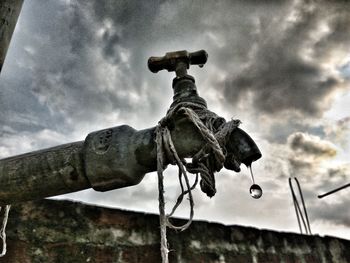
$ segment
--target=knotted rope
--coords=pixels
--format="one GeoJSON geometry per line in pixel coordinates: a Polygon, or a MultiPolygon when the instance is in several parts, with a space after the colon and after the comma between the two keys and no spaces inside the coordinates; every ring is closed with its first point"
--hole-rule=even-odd
{"type": "Polygon", "coordinates": [[[241,123],[237,120],[232,120],[226,123],[223,119],[218,117],[215,113],[209,111],[204,107],[200,105],[192,103],[182,103],[170,109],[165,117],[161,120],[156,128],[157,162],[158,185],[159,193],[160,233],[161,239],[161,254],[163,263],[168,263],[168,254],[169,252],[166,233],[167,227],[177,230],[183,231],[189,227],[192,222],[194,211],[194,203],[192,193],[198,182],[198,173],[201,177],[201,188],[208,196],[212,197],[216,193],[215,184],[214,172],[220,170],[223,166],[226,154],[225,147],[228,134],[241,123]],[[204,147],[192,158],[192,163],[188,163],[179,157],[173,142],[169,128],[169,125],[178,113],[190,120],[199,131],[206,143],[204,147]],[[166,216],[165,211],[163,172],[166,167],[165,160],[178,166],[179,172],[178,176],[181,189],[181,193],[170,213],[166,216]],[[169,220],[183,200],[185,194],[188,194],[190,207],[190,213],[188,221],[184,224],[180,226],[173,225],[169,220]],[[187,171],[196,175],[194,184],[191,186],[187,175],[187,171]],[[220,124],[214,123],[219,119],[220,124]],[[183,178],[185,181],[185,188],[183,184],[183,178]]]}
{"type": "MultiPolygon", "coordinates": [[[[6,253],[7,249],[6,240],[6,227],[8,219],[9,212],[11,207],[10,205],[6,205],[5,207],[4,216],[2,224],[0,231],[0,237],[2,241],[2,250],[0,256],[1,257],[3,257],[6,253]]],[[[0,213],[2,209],[2,207],[1,206],[0,209],[0,213]]]]}

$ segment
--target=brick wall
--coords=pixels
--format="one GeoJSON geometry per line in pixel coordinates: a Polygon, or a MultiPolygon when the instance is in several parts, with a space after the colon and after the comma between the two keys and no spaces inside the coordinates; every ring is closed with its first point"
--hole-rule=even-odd
{"type": "MultiPolygon", "coordinates": [[[[100,263],[121,262],[125,263],[146,262],[160,262],[158,216],[154,215],[85,205],[66,201],[40,200],[42,201],[23,203],[12,207],[7,231],[8,237],[8,254],[0,262],[13,263],[34,263],[38,262],[53,263],[100,263]]],[[[210,262],[225,263],[232,262],[239,263],[308,262],[320,263],[325,262],[350,262],[350,241],[331,237],[308,236],[270,231],[238,226],[228,226],[196,220],[186,232],[178,233],[170,231],[168,238],[172,251],[170,255],[170,263],[201,263],[210,262]]]]}

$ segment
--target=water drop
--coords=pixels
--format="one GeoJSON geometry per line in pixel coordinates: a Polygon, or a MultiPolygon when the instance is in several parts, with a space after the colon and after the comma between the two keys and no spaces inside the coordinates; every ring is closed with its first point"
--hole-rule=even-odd
{"type": "Polygon", "coordinates": [[[258,199],[261,197],[263,192],[262,191],[261,187],[259,185],[255,184],[253,184],[250,188],[250,193],[253,198],[258,199]]]}
{"type": "Polygon", "coordinates": [[[250,193],[253,198],[258,199],[262,196],[262,191],[261,187],[257,184],[255,184],[254,176],[252,170],[252,166],[250,165],[247,167],[249,168],[252,180],[252,184],[253,183],[251,187],[250,188],[250,193]]]}

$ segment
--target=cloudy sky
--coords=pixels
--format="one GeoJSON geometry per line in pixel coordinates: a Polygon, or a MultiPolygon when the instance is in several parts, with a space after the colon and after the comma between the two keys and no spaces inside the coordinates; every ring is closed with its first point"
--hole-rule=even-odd
{"type": "MultiPolygon", "coordinates": [[[[243,123],[241,127],[255,139],[264,157],[252,165],[257,181],[265,191],[263,197],[257,201],[249,196],[251,181],[244,166],[240,174],[224,170],[217,174],[217,194],[211,200],[197,188],[195,192],[195,218],[232,224],[239,224],[285,231],[299,232],[288,183],[288,177],[296,176],[301,183],[313,232],[323,235],[333,235],[350,239],[350,188],[319,200],[317,195],[350,182],[350,26],[350,4],[341,1],[329,3],[318,1],[189,1],[25,0],[0,78],[0,157],[6,157],[51,146],[81,140],[90,132],[109,127],[126,124],[138,129],[152,127],[163,117],[172,100],[172,73],[164,72],[153,74],[147,69],[147,59],[151,56],[160,56],[169,51],[184,50],[193,51],[204,49],[210,54],[205,68],[192,67],[189,73],[195,76],[199,94],[207,100],[209,109],[226,118],[239,118],[243,123]]],[[[151,172],[138,186],[102,193],[88,190],[61,197],[102,205],[157,213],[157,176],[151,172]]],[[[168,206],[173,203],[179,190],[174,168],[168,170],[165,183],[168,206]]],[[[185,204],[177,215],[184,217],[188,216],[188,208],[185,204]]]]}

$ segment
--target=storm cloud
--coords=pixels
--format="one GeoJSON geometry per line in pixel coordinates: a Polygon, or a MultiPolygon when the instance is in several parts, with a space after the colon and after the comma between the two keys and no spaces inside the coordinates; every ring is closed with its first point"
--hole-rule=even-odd
{"type": "Polygon", "coordinates": [[[331,158],[335,156],[337,152],[335,146],[329,142],[320,139],[319,137],[308,134],[303,133],[299,132],[289,136],[288,141],[290,147],[295,153],[305,157],[306,156],[310,156],[315,159],[320,158],[331,158]]]}
{"type": "Polygon", "coordinates": [[[332,99],[338,90],[344,89],[348,81],[339,68],[345,65],[348,52],[350,29],[346,26],[350,23],[349,10],[349,5],[344,2],[327,3],[322,1],[316,2],[295,1],[289,8],[274,15],[272,19],[268,19],[264,14],[257,18],[255,33],[250,46],[249,57],[241,67],[238,73],[225,78],[225,89],[226,99],[237,102],[251,95],[254,106],[263,113],[278,114],[287,111],[320,117],[331,105],[332,99]]]}

